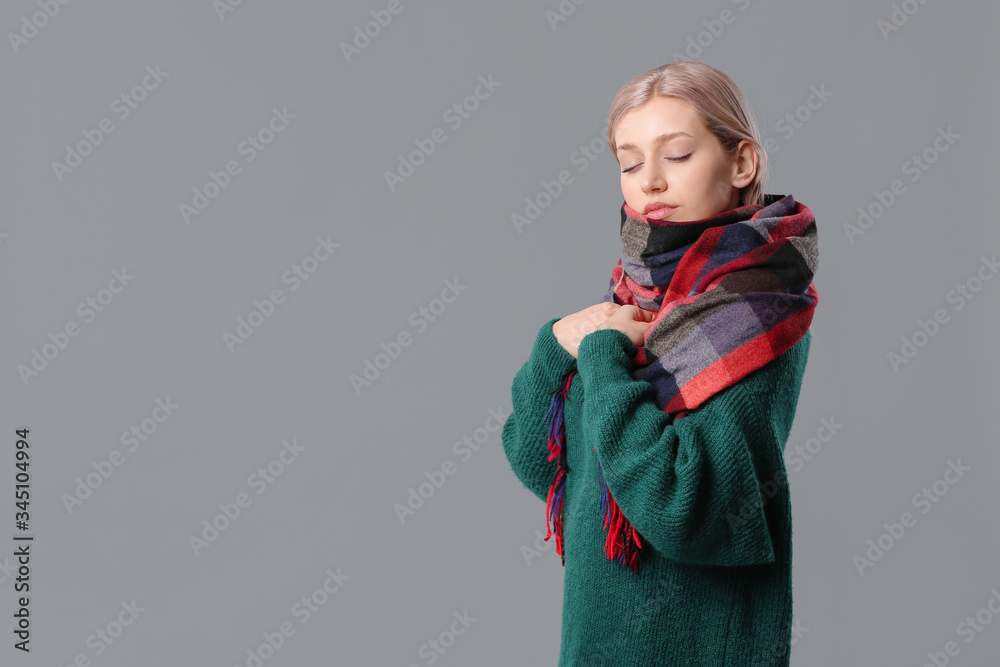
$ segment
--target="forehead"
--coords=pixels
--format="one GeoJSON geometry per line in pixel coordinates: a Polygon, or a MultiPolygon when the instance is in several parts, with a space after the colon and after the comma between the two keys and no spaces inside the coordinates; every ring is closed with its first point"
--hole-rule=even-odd
{"type": "Polygon", "coordinates": [[[663,96],[654,98],[624,114],[616,128],[614,133],[617,150],[625,150],[652,145],[672,139],[692,137],[697,138],[707,131],[697,111],[686,101],[676,98],[663,96]]]}

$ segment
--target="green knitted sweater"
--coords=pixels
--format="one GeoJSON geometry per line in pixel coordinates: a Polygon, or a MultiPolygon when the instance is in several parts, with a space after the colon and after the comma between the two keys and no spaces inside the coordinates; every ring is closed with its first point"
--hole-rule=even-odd
{"type": "MultiPolygon", "coordinates": [[[[776,667],[789,665],[792,621],[791,560],[791,510],[783,451],[792,426],[811,339],[810,331],[783,355],[712,397],[695,410],[674,420],[655,405],[653,385],[630,377],[631,359],[637,349],[625,333],[612,329],[596,330],[582,339],[576,360],[559,344],[552,331],[553,318],[540,329],[529,359],[515,375],[512,387],[513,410],[502,430],[502,445],[515,476],[544,503],[558,463],[548,460],[546,413],[567,372],[577,368],[564,407],[565,442],[568,469],[563,509],[565,571],[559,667],[665,667],[669,666],[776,667]],[[608,486],[620,509],[642,538],[640,573],[606,557],[595,453],[596,447],[608,486]]],[[[545,507],[539,507],[539,521],[545,526],[545,507]]]]}

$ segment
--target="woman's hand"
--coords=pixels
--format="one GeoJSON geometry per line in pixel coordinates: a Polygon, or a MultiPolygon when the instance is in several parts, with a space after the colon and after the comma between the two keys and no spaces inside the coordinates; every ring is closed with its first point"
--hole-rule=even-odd
{"type": "Polygon", "coordinates": [[[646,310],[633,305],[618,306],[616,311],[601,324],[597,329],[615,329],[626,334],[634,345],[638,348],[644,346],[644,335],[657,315],[656,311],[646,310]]]}
{"type": "Polygon", "coordinates": [[[656,311],[649,311],[633,306],[622,306],[612,302],[603,302],[562,318],[553,324],[553,333],[560,345],[576,359],[579,345],[585,336],[598,329],[613,328],[624,332],[637,347],[643,345],[643,335],[656,315],[656,311]]]}
{"type": "Polygon", "coordinates": [[[611,302],[602,302],[562,318],[555,322],[552,326],[553,333],[561,346],[576,359],[579,345],[585,335],[594,331],[622,306],[611,302]]]}

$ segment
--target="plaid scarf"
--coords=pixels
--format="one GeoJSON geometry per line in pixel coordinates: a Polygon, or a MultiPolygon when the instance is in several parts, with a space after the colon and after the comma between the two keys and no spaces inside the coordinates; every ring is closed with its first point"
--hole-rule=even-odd
{"type": "MultiPolygon", "coordinates": [[[[632,361],[632,379],[648,381],[654,387],[656,406],[672,415],[671,423],[791,348],[808,330],[819,298],[812,280],[818,264],[817,229],[812,211],[789,195],[764,195],[764,205],[741,206],[698,221],[651,220],[623,202],[621,209],[622,255],[614,269],[604,301],[658,311],[632,361]]],[[[549,460],[560,460],[547,498],[547,541],[555,531],[557,552],[565,565],[562,536],[562,505],[567,471],[564,438],[563,409],[571,381],[577,370],[572,370],[554,396],[545,420],[550,422],[548,442],[549,460]]],[[[639,572],[641,536],[623,515],[608,489],[598,458],[598,475],[606,538],[605,555],[639,572]]]]}

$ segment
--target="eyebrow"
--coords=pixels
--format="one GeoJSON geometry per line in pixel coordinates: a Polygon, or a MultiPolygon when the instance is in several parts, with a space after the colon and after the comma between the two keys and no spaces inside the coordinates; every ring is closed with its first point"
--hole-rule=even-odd
{"type": "MultiPolygon", "coordinates": [[[[675,137],[681,135],[687,136],[693,138],[693,136],[688,133],[681,131],[674,132],[661,134],[655,137],[652,142],[654,145],[662,143],[675,137]]],[[[616,153],[623,150],[633,150],[637,149],[637,145],[630,143],[622,143],[617,146],[616,153]]]]}

